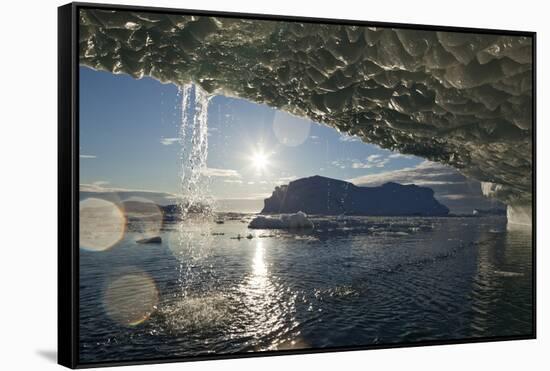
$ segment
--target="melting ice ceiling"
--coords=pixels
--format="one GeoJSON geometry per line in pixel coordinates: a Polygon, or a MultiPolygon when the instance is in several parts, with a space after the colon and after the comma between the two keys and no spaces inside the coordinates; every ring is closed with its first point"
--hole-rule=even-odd
{"type": "Polygon", "coordinates": [[[137,78],[148,76],[179,85],[193,81],[208,92],[238,97],[265,104],[327,125],[388,149],[422,157],[455,167],[468,177],[482,181],[484,192],[509,204],[524,205],[531,203],[532,161],[532,38],[519,36],[429,31],[230,18],[188,16],[124,11],[80,10],[80,63],[94,69],[127,74],[137,78]]]}

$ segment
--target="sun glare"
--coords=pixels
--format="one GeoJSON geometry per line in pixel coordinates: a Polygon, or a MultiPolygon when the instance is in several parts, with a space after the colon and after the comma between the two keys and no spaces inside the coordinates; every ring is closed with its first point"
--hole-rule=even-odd
{"type": "Polygon", "coordinates": [[[266,169],[269,164],[269,160],[267,155],[262,151],[256,151],[251,158],[253,166],[254,166],[257,171],[262,171],[266,169]]]}

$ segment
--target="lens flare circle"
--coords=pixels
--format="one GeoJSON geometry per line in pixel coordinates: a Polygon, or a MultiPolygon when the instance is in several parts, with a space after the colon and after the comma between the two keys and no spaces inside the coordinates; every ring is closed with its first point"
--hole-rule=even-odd
{"type": "Polygon", "coordinates": [[[294,147],[301,145],[309,137],[311,122],[308,120],[294,116],[282,111],[276,111],[273,123],[273,131],[278,141],[285,146],[294,147]]]}
{"type": "Polygon", "coordinates": [[[138,271],[133,273],[125,274],[115,279],[109,283],[104,293],[103,299],[104,307],[108,316],[114,321],[124,326],[132,327],[140,324],[147,320],[150,316],[157,308],[159,300],[159,292],[153,279],[147,273],[138,271]]]}
{"type": "Polygon", "coordinates": [[[110,248],[123,238],[125,233],[126,219],[120,208],[113,202],[97,198],[88,198],[79,202],[79,214],[80,248],[85,250],[98,252],[106,250],[110,248]]]}
{"type": "Polygon", "coordinates": [[[154,202],[148,199],[141,197],[131,197],[123,201],[124,209],[128,223],[128,232],[135,234],[135,240],[150,238],[159,236],[163,225],[163,213],[159,206],[154,202]]]}

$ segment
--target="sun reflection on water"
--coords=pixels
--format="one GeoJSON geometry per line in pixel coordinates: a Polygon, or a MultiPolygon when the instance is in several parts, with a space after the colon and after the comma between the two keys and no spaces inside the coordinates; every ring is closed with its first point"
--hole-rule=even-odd
{"type": "Polygon", "coordinates": [[[255,254],[253,259],[252,270],[253,271],[252,282],[257,283],[261,286],[265,286],[267,282],[267,275],[268,271],[264,256],[265,252],[265,249],[263,245],[263,241],[261,239],[256,242],[255,254]]]}
{"type": "Polygon", "coordinates": [[[249,345],[256,351],[270,350],[274,347],[273,341],[282,338],[293,337],[297,324],[294,317],[296,311],[295,306],[296,297],[288,288],[281,284],[277,278],[270,270],[269,257],[269,247],[263,239],[257,238],[251,245],[253,252],[251,259],[250,272],[238,289],[241,300],[241,308],[246,319],[243,328],[242,336],[254,339],[249,341],[249,345]]]}

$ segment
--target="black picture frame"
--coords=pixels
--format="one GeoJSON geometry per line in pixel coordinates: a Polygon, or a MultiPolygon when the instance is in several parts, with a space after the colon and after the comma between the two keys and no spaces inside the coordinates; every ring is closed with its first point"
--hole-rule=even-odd
{"type": "Polygon", "coordinates": [[[87,3],[72,3],[58,7],[58,363],[69,368],[80,368],[210,360],[283,355],[393,348],[487,342],[536,339],[536,267],[536,104],[536,32],[410,24],[273,15],[179,9],[87,3]],[[249,19],[365,26],[470,33],[521,36],[532,38],[532,74],[533,90],[532,109],[533,115],[532,138],[533,180],[532,185],[533,205],[532,245],[533,249],[532,262],[533,333],[528,335],[423,341],[411,343],[387,344],[379,344],[364,346],[290,350],[267,351],[255,353],[242,353],[151,359],[137,359],[129,361],[110,361],[94,363],[80,363],[78,354],[79,336],[79,150],[78,142],[79,134],[79,96],[78,11],[86,8],[107,10],[136,11],[169,14],[179,14],[249,19]]]}

